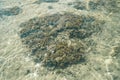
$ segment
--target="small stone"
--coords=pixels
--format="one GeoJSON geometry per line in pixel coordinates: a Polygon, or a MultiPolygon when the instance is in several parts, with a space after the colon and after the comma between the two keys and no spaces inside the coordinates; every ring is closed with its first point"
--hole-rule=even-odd
{"type": "Polygon", "coordinates": [[[53,7],[52,6],[48,6],[48,9],[53,9],[53,7]]]}

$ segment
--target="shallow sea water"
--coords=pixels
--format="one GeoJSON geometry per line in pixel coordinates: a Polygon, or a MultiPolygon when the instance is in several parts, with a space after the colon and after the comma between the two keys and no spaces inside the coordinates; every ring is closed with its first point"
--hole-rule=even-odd
{"type": "MultiPolygon", "coordinates": [[[[120,80],[120,75],[119,77],[120,71],[120,19],[120,2],[119,0],[113,1],[115,0],[106,0],[108,1],[102,0],[0,0],[0,80],[120,80]],[[33,57],[31,57],[31,53],[27,47],[22,43],[19,33],[21,31],[20,24],[28,21],[36,17],[42,17],[52,15],[57,13],[63,14],[67,12],[76,15],[80,15],[91,16],[95,17],[95,19],[99,21],[103,21],[103,26],[102,24],[98,24],[96,25],[101,26],[102,30],[97,29],[95,33],[94,33],[89,37],[81,41],[86,42],[87,47],[86,52],[86,61],[82,63],[74,64],[71,65],[63,69],[64,68],[56,69],[50,69],[43,66],[40,62],[36,63],[33,61],[33,57]]],[[[62,42],[61,36],[66,36],[67,32],[62,32],[56,39],[57,40],[61,40],[62,42]]],[[[66,40],[67,38],[68,43],[71,44],[71,40],[70,39],[65,37],[66,40]]],[[[93,23],[91,23],[86,26],[89,26],[93,23]]],[[[73,38],[76,36],[74,33],[73,38]]]]}

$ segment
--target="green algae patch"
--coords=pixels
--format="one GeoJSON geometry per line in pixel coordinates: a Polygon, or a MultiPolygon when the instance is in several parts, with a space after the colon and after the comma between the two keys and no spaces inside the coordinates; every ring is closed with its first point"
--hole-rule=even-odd
{"type": "Polygon", "coordinates": [[[47,67],[64,68],[69,66],[73,64],[77,64],[85,61],[86,59],[86,51],[87,47],[85,46],[86,44],[84,41],[84,39],[91,37],[92,34],[97,32],[101,30],[102,27],[98,25],[101,22],[97,23],[99,21],[97,20],[92,16],[78,15],[65,12],[67,13],[62,14],[58,13],[47,16],[41,17],[36,17],[26,22],[22,23],[21,23],[20,27],[21,29],[19,33],[22,43],[28,48],[31,53],[31,55],[36,63],[42,63],[43,65],[43,66],[47,67]]]}

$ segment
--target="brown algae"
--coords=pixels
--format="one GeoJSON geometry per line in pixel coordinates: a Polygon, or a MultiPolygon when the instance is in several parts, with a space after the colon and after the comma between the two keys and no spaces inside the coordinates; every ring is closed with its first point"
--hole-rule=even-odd
{"type": "Polygon", "coordinates": [[[35,62],[42,62],[43,64],[43,66],[59,68],[64,68],[72,64],[76,64],[85,61],[86,50],[85,43],[83,40],[89,37],[94,33],[98,32],[97,30],[101,29],[101,28],[98,24],[94,24],[96,23],[96,19],[92,16],[76,15],[77,14],[67,13],[61,14],[57,13],[48,16],[40,17],[36,17],[26,22],[22,23],[21,22],[20,28],[21,26],[20,37],[24,45],[26,45],[29,50],[30,50],[31,54],[31,56],[33,56],[35,62]],[[66,37],[65,35],[66,33],[66,37]]]}

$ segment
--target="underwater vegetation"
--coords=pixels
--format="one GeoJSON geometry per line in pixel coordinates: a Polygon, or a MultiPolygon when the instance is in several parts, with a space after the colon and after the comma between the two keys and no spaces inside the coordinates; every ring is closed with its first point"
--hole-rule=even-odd
{"type": "Polygon", "coordinates": [[[78,10],[82,10],[93,11],[101,11],[99,10],[105,11],[109,13],[110,12],[115,12],[113,13],[118,12],[119,12],[120,6],[119,7],[119,3],[120,5],[119,0],[91,0],[87,3],[86,1],[79,1],[75,2],[77,1],[73,2],[69,2],[68,5],[78,10]]]}
{"type": "Polygon", "coordinates": [[[53,9],[53,7],[52,6],[48,6],[48,9],[53,9]]]}
{"type": "Polygon", "coordinates": [[[114,54],[112,54],[112,56],[116,56],[116,58],[119,58],[120,56],[119,52],[120,54],[120,46],[116,46],[112,49],[114,50],[114,54]]]}
{"type": "Polygon", "coordinates": [[[4,16],[2,15],[8,16],[12,16],[20,14],[22,11],[23,10],[19,7],[17,6],[13,6],[15,7],[2,9],[0,11],[0,16],[4,16]]]}
{"type": "Polygon", "coordinates": [[[59,42],[57,43],[56,44],[54,50],[54,52],[50,53],[48,53],[45,57],[43,61],[44,63],[44,65],[50,66],[54,66],[58,68],[61,67],[62,68],[66,67],[71,64],[80,63],[82,60],[83,62],[85,58],[84,57],[85,49],[84,51],[84,46],[78,42],[76,43],[79,45],[73,45],[75,46],[71,45],[68,46],[68,43],[64,42],[59,42]]]}
{"type": "Polygon", "coordinates": [[[84,30],[85,29],[81,30],[72,30],[70,33],[69,37],[72,38],[78,38],[83,39],[90,36],[92,34],[87,32],[84,30]]]}
{"type": "Polygon", "coordinates": [[[103,28],[98,24],[103,24],[103,23],[92,16],[78,15],[71,13],[65,12],[67,13],[62,14],[58,13],[42,17],[36,17],[27,21],[23,23],[21,23],[20,27],[21,29],[19,33],[22,43],[30,50],[31,54],[31,55],[36,63],[42,62],[43,64],[43,66],[50,67],[60,68],[64,68],[68,66],[73,64],[77,64],[85,61],[86,49],[85,42],[83,42],[84,39],[89,38],[92,34],[97,33],[103,28]]]}
{"type": "Polygon", "coordinates": [[[68,5],[73,7],[74,8],[78,10],[93,10],[91,11],[95,10],[100,9],[105,6],[105,1],[101,0],[97,0],[93,1],[95,0],[90,0],[88,3],[84,1],[79,1],[75,2],[77,1],[68,3],[68,5]]]}
{"type": "Polygon", "coordinates": [[[89,8],[92,10],[96,10],[102,8],[104,5],[105,7],[105,2],[101,0],[96,0],[98,1],[90,1],[89,4],[89,8]]]}
{"type": "Polygon", "coordinates": [[[98,0],[94,1],[90,1],[89,3],[89,6],[91,10],[106,10],[107,12],[111,12],[116,13],[114,12],[119,12],[120,7],[118,6],[119,2],[116,0],[106,0],[108,1],[102,0],[98,0]]]}
{"type": "Polygon", "coordinates": [[[35,1],[34,3],[39,4],[43,2],[52,3],[58,2],[60,0],[37,0],[39,1],[35,1]]]}
{"type": "Polygon", "coordinates": [[[108,2],[107,0],[105,7],[108,12],[110,12],[117,13],[115,12],[119,13],[118,12],[120,13],[120,8],[119,3],[120,5],[119,0],[109,0],[108,2]]]}
{"type": "Polygon", "coordinates": [[[75,2],[71,2],[67,4],[70,6],[71,6],[76,9],[81,10],[86,10],[86,3],[82,1],[79,1],[75,2]]]}

